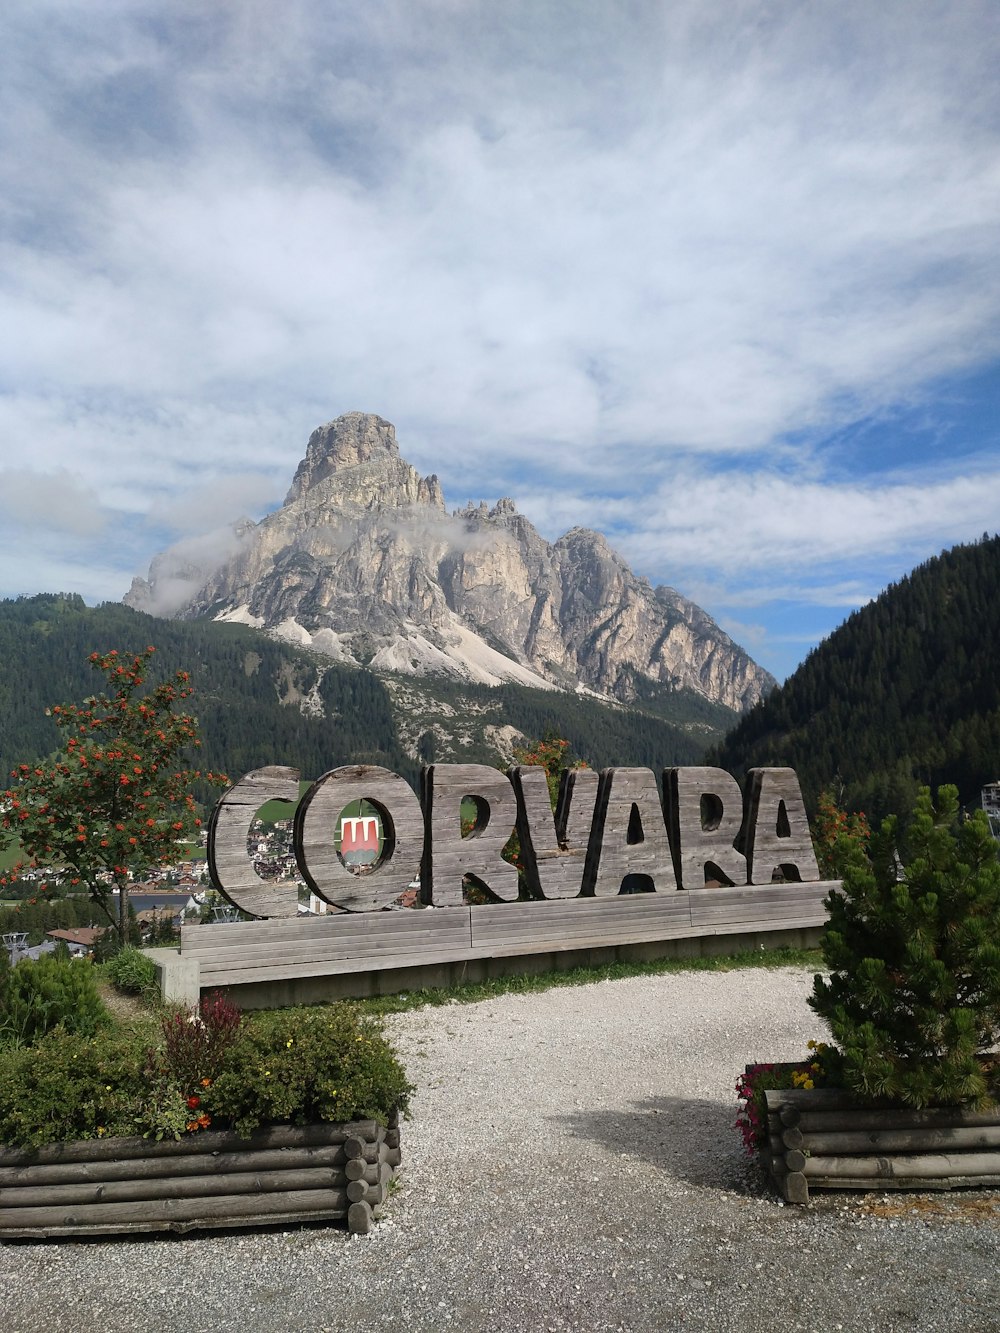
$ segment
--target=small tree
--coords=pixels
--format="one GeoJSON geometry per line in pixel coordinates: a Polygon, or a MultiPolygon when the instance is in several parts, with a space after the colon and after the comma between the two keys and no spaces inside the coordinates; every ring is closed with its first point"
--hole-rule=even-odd
{"type": "Polygon", "coordinates": [[[828,897],[829,920],[822,943],[830,979],[816,976],[810,1006],[827,1021],[842,1058],[844,1084],[865,1097],[897,1099],[914,1106],[988,1101],[990,1095],[991,1051],[1000,1033],[1000,860],[983,812],[959,823],[957,789],[943,786],[934,805],[928,788],[921,789],[908,838],[913,855],[899,878],[896,817],[887,818],[872,839],[870,861],[858,843],[851,847],[843,873],[843,892],[828,897]]]}
{"type": "Polygon", "coordinates": [[[812,837],[821,875],[825,879],[840,878],[851,858],[853,848],[857,847],[866,853],[872,833],[864,812],[849,813],[840,806],[832,790],[828,786],[820,794],[817,804],[817,813],[812,824],[812,837]]]}
{"type": "Polygon", "coordinates": [[[542,766],[545,770],[551,805],[554,811],[556,807],[562,771],[566,769],[587,768],[586,762],[574,757],[569,740],[556,736],[550,729],[542,739],[528,742],[523,746],[515,746],[512,751],[516,764],[542,766]]]}
{"type": "MultiPolygon", "coordinates": [[[[512,748],[512,756],[518,766],[541,766],[545,771],[551,809],[556,809],[563,769],[587,768],[587,764],[573,755],[570,742],[557,736],[550,728],[541,739],[529,741],[512,748]]],[[[525,898],[531,895],[526,879],[519,834],[515,829],[502,852],[505,859],[517,867],[519,873],[520,895],[525,898]]],[[[479,901],[467,892],[470,901],[479,901]]],[[[472,895],[482,891],[471,889],[472,895]]],[[[486,895],[482,895],[482,900],[487,901],[486,895]]],[[[467,832],[463,825],[463,835],[467,832]]]]}
{"type": "MultiPolygon", "coordinates": [[[[18,840],[31,865],[58,868],[69,876],[71,887],[82,885],[125,943],[128,931],[128,885],[130,877],[144,878],[156,867],[174,859],[177,840],[193,835],[201,824],[190,788],[196,780],[224,786],[226,777],[183,767],[185,753],[199,746],[196,718],[175,708],[192,694],[187,671],[178,671],[171,680],[144,691],[147,665],[155,650],[151,646],[142,653],[125,659],[116,651],[90,654],[91,665],[105,677],[108,689],[77,704],[59,705],[47,710],[65,735],[64,749],[40,765],[22,764],[12,772],[13,786],[4,793],[0,845],[6,847],[18,840]],[[112,910],[112,893],[120,892],[117,920],[112,910]]],[[[7,872],[11,879],[20,874],[23,862],[7,872]]]]}

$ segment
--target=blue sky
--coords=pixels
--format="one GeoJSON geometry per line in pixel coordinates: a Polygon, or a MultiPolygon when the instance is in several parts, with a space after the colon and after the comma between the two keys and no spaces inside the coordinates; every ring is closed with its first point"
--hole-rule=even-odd
{"type": "Polygon", "coordinates": [[[0,596],[65,589],[95,601],[120,597],[157,550],[186,539],[210,546],[221,524],[280,505],[312,428],[348,410],[373,411],[395,423],[403,457],[440,477],[450,505],[510,495],[550,540],[576,524],[603,530],[640,573],[694,598],[780,678],[857,606],[938,550],[1000,527],[1000,6],[995,1],[705,0],[472,3],[465,0],[212,0],[7,0],[0,51],[0,523],[5,537],[0,596]]]}

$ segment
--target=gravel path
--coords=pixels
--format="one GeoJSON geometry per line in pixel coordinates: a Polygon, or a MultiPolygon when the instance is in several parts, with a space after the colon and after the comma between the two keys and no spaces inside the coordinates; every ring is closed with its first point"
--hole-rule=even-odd
{"type": "Polygon", "coordinates": [[[419,1093],[403,1135],[405,1169],[384,1221],[366,1238],[329,1227],[142,1241],[0,1245],[2,1333],[99,1329],[103,1333],[303,1330],[416,1331],[673,1330],[923,1330],[1000,1331],[1000,1192],[975,1192],[949,1196],[824,1195],[809,1209],[786,1207],[765,1191],[745,1162],[733,1127],[735,1075],[750,1058],[799,1058],[818,1025],[805,1004],[810,978],[792,970],[677,974],[612,982],[396,1015],[388,1023],[419,1093]]]}

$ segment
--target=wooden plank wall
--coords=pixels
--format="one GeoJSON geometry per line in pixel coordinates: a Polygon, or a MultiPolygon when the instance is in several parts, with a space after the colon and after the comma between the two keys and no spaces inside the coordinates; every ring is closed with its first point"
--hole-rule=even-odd
{"type": "Polygon", "coordinates": [[[428,909],[409,909],[224,924],[186,925],[182,928],[181,955],[199,961],[201,988],[423,966],[430,964],[609,947],[655,941],[762,932],[822,925],[825,920],[824,898],[837,883],[823,882],[622,895],[614,898],[581,898],[428,909]]]}
{"type": "Polygon", "coordinates": [[[301,917],[291,920],[183,925],[180,954],[200,961],[202,987],[394,968],[459,960],[472,956],[469,908],[434,909],[355,913],[334,913],[321,917],[301,917]]]}

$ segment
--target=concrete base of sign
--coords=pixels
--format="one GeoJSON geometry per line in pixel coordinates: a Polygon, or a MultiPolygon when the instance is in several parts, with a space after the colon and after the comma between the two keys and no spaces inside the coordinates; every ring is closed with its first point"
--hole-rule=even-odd
{"type": "Polygon", "coordinates": [[[196,959],[183,957],[178,950],[162,947],[156,947],[142,950],[156,965],[161,997],[165,1003],[196,1004],[200,985],[200,966],[196,959]]]}

